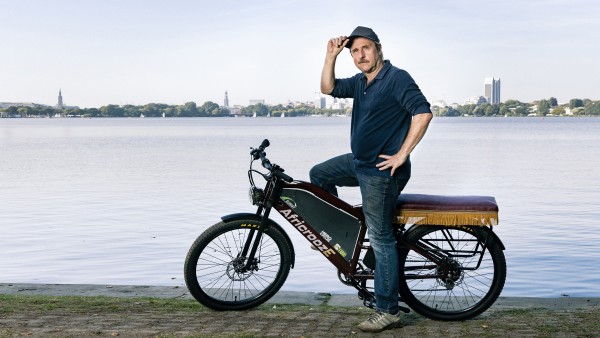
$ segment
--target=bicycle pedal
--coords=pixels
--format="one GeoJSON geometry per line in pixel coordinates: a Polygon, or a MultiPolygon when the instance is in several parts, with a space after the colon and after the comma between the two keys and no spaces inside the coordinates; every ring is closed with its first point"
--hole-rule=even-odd
{"type": "Polygon", "coordinates": [[[372,295],[363,293],[364,292],[359,292],[358,294],[358,298],[363,301],[363,305],[371,309],[375,307],[375,299],[372,295]]]}

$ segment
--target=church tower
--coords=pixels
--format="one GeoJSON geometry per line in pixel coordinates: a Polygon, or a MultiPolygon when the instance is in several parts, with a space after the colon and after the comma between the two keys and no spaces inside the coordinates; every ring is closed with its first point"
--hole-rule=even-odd
{"type": "Polygon", "coordinates": [[[63,108],[63,101],[61,91],[61,89],[59,89],[59,94],[58,98],[57,109],[62,110],[63,108]]]}
{"type": "Polygon", "coordinates": [[[224,107],[228,108],[229,106],[228,93],[229,92],[225,91],[224,103],[224,107]]]}

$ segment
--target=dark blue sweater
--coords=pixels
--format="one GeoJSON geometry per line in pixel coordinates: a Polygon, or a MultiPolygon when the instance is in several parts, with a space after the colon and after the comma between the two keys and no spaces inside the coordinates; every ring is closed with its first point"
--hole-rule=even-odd
{"type": "MultiPolygon", "coordinates": [[[[357,172],[379,176],[390,176],[390,170],[380,171],[376,164],[385,160],[377,157],[382,154],[393,155],[399,151],[409,130],[413,115],[424,113],[430,113],[430,105],[411,76],[405,71],[393,66],[390,62],[386,60],[383,67],[372,82],[367,87],[365,74],[359,73],[350,78],[335,80],[335,86],[331,95],[340,98],[353,98],[351,133],[351,147],[357,172]]],[[[410,159],[408,158],[404,165],[396,170],[395,177],[410,179],[410,159]]]]}

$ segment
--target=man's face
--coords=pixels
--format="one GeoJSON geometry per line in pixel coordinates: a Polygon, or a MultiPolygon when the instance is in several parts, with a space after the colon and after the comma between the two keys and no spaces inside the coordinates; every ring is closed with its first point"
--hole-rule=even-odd
{"type": "Polygon", "coordinates": [[[382,62],[382,61],[376,47],[375,42],[366,38],[358,37],[353,40],[350,50],[353,60],[357,68],[365,74],[369,74],[378,69],[382,62]]]}

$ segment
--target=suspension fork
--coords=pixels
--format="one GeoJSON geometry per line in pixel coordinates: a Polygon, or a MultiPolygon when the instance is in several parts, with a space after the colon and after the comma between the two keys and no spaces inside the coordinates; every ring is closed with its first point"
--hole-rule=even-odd
{"type": "MultiPolygon", "coordinates": [[[[239,255],[241,257],[247,257],[248,251],[250,250],[250,246],[252,242],[252,240],[256,231],[254,228],[251,228],[249,232],[241,252],[239,255]]],[[[256,215],[261,215],[264,206],[260,205],[257,210],[256,215]]],[[[263,220],[261,218],[261,225],[263,220]]]]}
{"type": "Polygon", "coordinates": [[[264,210],[259,228],[251,230],[245,243],[241,255],[243,257],[247,257],[244,269],[246,271],[250,271],[254,262],[254,258],[258,249],[263,233],[269,230],[269,216],[273,206],[279,198],[282,190],[282,184],[280,180],[274,177],[274,185],[268,194],[265,202],[265,206],[258,206],[257,214],[264,210]]]}

